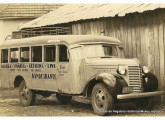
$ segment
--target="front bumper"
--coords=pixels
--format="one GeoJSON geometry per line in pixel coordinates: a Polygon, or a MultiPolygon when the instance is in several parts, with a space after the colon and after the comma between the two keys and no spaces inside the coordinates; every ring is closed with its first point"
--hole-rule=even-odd
{"type": "Polygon", "coordinates": [[[124,94],[117,95],[117,99],[120,99],[118,100],[123,99],[127,99],[136,98],[145,97],[158,96],[164,94],[164,91],[154,91],[156,92],[152,92],[138,93],[124,94]]]}

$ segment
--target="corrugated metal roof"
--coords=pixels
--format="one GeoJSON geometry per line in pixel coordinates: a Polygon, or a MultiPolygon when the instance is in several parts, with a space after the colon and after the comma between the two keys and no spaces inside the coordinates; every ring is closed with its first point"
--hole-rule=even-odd
{"type": "Polygon", "coordinates": [[[82,20],[93,19],[104,17],[113,17],[117,15],[120,16],[124,16],[129,13],[132,13],[137,12],[141,13],[145,11],[152,10],[159,8],[165,8],[165,4],[68,4],[56,10],[42,16],[28,23],[23,25],[21,28],[38,27],[52,25],[66,23],[82,20]]]}
{"type": "Polygon", "coordinates": [[[0,4],[0,19],[18,18],[36,18],[42,16],[42,15],[54,10],[64,5],[65,4],[23,4],[19,3],[21,4],[0,4]]]}

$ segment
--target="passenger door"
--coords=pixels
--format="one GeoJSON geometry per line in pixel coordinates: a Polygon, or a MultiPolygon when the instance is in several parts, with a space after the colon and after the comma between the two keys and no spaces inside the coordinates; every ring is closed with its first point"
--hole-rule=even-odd
{"type": "Polygon", "coordinates": [[[57,75],[58,79],[57,77],[58,81],[58,88],[59,92],[65,93],[69,93],[70,92],[71,76],[70,72],[72,72],[68,69],[70,69],[70,64],[68,54],[68,49],[66,45],[62,44],[58,45],[58,55],[57,60],[58,58],[57,62],[58,60],[57,64],[58,76],[57,75]]]}

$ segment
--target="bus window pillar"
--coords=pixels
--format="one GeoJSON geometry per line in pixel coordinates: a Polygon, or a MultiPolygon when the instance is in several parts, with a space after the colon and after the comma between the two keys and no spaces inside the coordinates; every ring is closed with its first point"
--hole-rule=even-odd
{"type": "Polygon", "coordinates": [[[29,47],[29,62],[32,62],[32,49],[33,48],[29,47]]]}
{"type": "Polygon", "coordinates": [[[8,63],[12,62],[11,61],[10,56],[11,55],[10,52],[11,51],[9,47],[8,52],[8,63]]]}
{"type": "Polygon", "coordinates": [[[18,54],[19,52],[18,57],[18,63],[22,62],[21,61],[21,55],[20,46],[18,49],[18,54]]]}
{"type": "Polygon", "coordinates": [[[42,63],[45,62],[45,57],[44,53],[45,49],[44,51],[44,46],[42,46],[42,63]]]}

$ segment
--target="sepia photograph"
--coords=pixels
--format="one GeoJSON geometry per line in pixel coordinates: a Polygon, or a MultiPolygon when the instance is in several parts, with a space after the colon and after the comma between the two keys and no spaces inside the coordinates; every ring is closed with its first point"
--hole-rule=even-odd
{"type": "Polygon", "coordinates": [[[105,117],[121,117],[126,116],[141,117],[165,117],[165,26],[165,3],[144,3],[139,3],[76,3],[38,3],[0,3],[0,117],[45,117],[69,117],[90,116],[94,117],[98,116],[105,117]]]}

